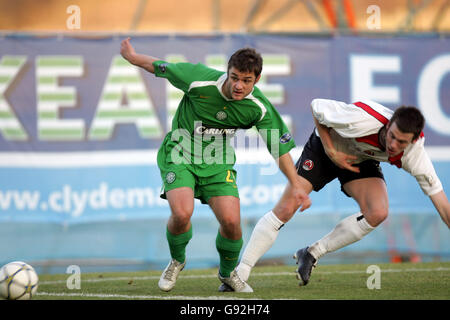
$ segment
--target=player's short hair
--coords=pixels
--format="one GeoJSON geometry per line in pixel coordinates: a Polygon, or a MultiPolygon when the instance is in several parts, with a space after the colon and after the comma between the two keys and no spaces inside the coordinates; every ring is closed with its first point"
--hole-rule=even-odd
{"type": "Polygon", "coordinates": [[[243,48],[236,51],[230,58],[228,62],[228,71],[233,67],[237,69],[238,71],[243,72],[253,72],[257,78],[261,74],[262,70],[263,60],[261,56],[255,49],[251,48],[243,48]]]}
{"type": "Polygon", "coordinates": [[[394,113],[390,120],[391,124],[395,122],[399,130],[405,133],[413,133],[413,140],[417,139],[421,133],[424,127],[425,123],[425,119],[420,110],[415,107],[411,106],[402,106],[397,108],[394,113]]]}

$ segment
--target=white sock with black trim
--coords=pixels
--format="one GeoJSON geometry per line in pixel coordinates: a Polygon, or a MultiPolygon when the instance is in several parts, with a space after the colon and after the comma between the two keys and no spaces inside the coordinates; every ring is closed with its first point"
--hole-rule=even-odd
{"type": "Polygon", "coordinates": [[[317,260],[327,253],[335,251],[346,246],[362,239],[366,235],[376,228],[370,226],[362,213],[359,212],[340,221],[332,231],[321,239],[311,245],[308,249],[312,256],[317,260]]]}
{"type": "Polygon", "coordinates": [[[277,238],[279,230],[284,224],[271,210],[258,221],[252,233],[249,241],[245,248],[240,262],[237,268],[238,276],[244,281],[248,280],[251,270],[257,262],[271,247],[277,238]]]}

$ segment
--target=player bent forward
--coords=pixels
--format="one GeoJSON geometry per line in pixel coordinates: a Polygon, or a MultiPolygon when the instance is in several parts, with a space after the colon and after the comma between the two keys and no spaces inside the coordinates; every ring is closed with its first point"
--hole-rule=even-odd
{"type": "Polygon", "coordinates": [[[232,55],[229,61],[227,72],[216,71],[201,64],[181,63],[168,63],[157,58],[136,53],[128,39],[122,40],[121,49],[122,56],[131,63],[170,81],[172,85],[183,91],[184,95],[178,107],[172,123],[172,131],[167,134],[158,152],[157,160],[163,182],[163,191],[161,197],[168,200],[171,212],[167,225],[166,234],[171,256],[171,260],[163,272],[158,284],[161,290],[170,291],[175,285],[179,273],[184,267],[186,263],[185,249],[192,236],[191,218],[194,207],[194,198],[198,198],[204,204],[208,204],[214,213],[220,225],[216,240],[216,247],[220,256],[219,275],[220,281],[238,292],[253,292],[252,288],[245,282],[241,280],[235,270],[243,242],[240,221],[240,205],[236,182],[236,172],[233,168],[235,161],[234,151],[227,136],[240,128],[248,129],[255,125],[258,130],[266,130],[267,136],[263,137],[271,154],[278,159],[277,163],[292,187],[292,200],[297,208],[302,205],[304,209],[310,206],[309,197],[303,190],[297,178],[294,164],[289,154],[295,144],[279,114],[267,99],[255,85],[260,78],[262,67],[262,58],[255,50],[248,48],[239,50],[232,55]]]}
{"type": "MultiPolygon", "coordinates": [[[[320,190],[328,183],[336,178],[340,181],[342,191],[358,203],[360,211],[340,221],[330,233],[308,247],[298,250],[294,256],[298,264],[297,277],[300,281],[300,285],[306,285],[309,280],[312,268],[322,256],[360,240],[387,218],[389,205],[386,187],[379,161],[388,162],[405,170],[415,177],[424,193],[429,197],[446,225],[450,227],[450,204],[443,190],[442,185],[424,148],[424,137],[422,132],[425,120],[419,110],[413,107],[400,107],[395,112],[375,102],[367,101],[350,104],[333,100],[315,99],[311,105],[316,128],[310,137],[296,165],[298,174],[298,182],[306,193],[320,190]]],[[[241,261],[237,268],[240,278],[247,282],[252,267],[258,260],[272,245],[276,239],[281,226],[292,218],[298,208],[293,200],[291,187],[287,186],[283,195],[275,207],[258,221],[243,254],[241,261]]],[[[222,290],[230,289],[222,286],[222,290]]]]}

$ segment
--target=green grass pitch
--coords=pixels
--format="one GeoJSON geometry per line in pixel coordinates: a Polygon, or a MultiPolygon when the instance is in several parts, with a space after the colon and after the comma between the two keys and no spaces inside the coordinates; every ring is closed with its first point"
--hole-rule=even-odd
{"type": "Polygon", "coordinates": [[[267,300],[320,300],[324,299],[339,300],[450,300],[450,262],[426,263],[376,264],[380,269],[379,288],[369,289],[367,283],[377,284],[371,277],[376,275],[367,272],[369,265],[350,264],[340,265],[320,265],[313,270],[310,282],[307,286],[299,287],[295,274],[296,265],[282,266],[258,266],[254,268],[248,282],[254,288],[254,293],[219,293],[218,288],[220,283],[217,277],[217,269],[187,270],[182,271],[174,289],[169,292],[162,292],[157,286],[161,271],[106,273],[81,273],[81,289],[69,289],[67,285],[70,274],[40,275],[38,294],[32,300],[190,300],[250,300],[254,299],[267,300]]]}

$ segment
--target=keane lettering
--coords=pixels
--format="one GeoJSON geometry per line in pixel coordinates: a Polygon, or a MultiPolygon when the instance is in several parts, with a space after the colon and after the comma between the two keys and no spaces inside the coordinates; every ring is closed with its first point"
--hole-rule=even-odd
{"type": "MultiPolygon", "coordinates": [[[[43,142],[43,147],[48,147],[50,142],[101,142],[116,139],[115,130],[120,125],[134,126],[139,138],[143,140],[161,139],[164,135],[163,120],[171,121],[183,93],[168,83],[163,106],[167,119],[162,119],[141,73],[118,55],[112,56],[110,64],[106,72],[101,91],[89,93],[98,96],[94,105],[87,105],[83,99],[86,95],[76,84],[88,79],[82,79],[93,73],[84,55],[38,55],[33,59],[23,55],[0,55],[0,136],[5,141],[34,141],[43,142]],[[15,92],[20,85],[25,72],[33,72],[35,87],[30,91],[36,94],[15,92]],[[17,96],[21,96],[21,103],[29,107],[34,107],[36,112],[23,113],[24,108],[13,105],[18,103],[17,96]],[[24,67],[33,63],[35,68],[24,67]],[[30,101],[31,97],[35,97],[35,101],[30,101]]],[[[402,88],[400,83],[393,81],[389,83],[378,83],[378,75],[400,75],[407,67],[401,54],[349,53],[349,94],[353,102],[362,96],[379,102],[398,105],[408,88],[402,88]]],[[[431,58],[420,67],[416,106],[425,111],[428,127],[438,134],[445,136],[449,136],[449,118],[445,111],[443,93],[447,89],[443,84],[449,72],[448,64],[449,54],[442,54],[431,58]]],[[[286,94],[282,85],[267,82],[267,76],[282,75],[288,76],[291,72],[290,59],[287,55],[265,55],[264,60],[264,74],[257,85],[271,102],[280,105],[284,104],[286,94]]],[[[196,134],[232,136],[236,134],[237,128],[212,128],[202,126],[196,128],[196,134]]],[[[206,62],[218,68],[227,66],[224,57],[216,55],[206,55],[206,62]]],[[[172,56],[169,60],[185,61],[183,56],[172,56]]],[[[286,115],[282,116],[289,127],[292,119],[286,115]]],[[[171,129],[167,122],[166,131],[171,129]]],[[[254,134],[257,130],[247,130],[254,134]]]]}

